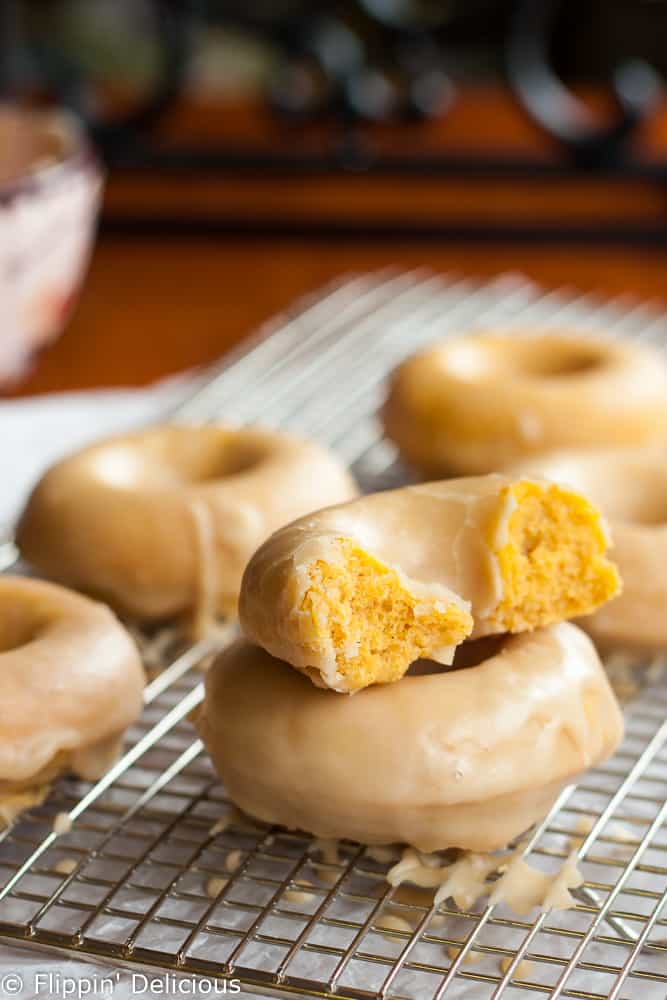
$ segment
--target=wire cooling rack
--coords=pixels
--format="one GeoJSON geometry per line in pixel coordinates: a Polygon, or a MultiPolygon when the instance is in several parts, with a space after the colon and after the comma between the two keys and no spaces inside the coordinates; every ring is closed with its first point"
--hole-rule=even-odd
{"type": "MultiPolygon", "coordinates": [[[[147,659],[160,661],[145,694],[145,712],[129,735],[127,752],[96,785],[65,777],[45,801],[3,834],[0,844],[0,939],[54,948],[70,956],[100,956],[128,967],[237,978],[247,987],[271,995],[426,1000],[531,996],[664,1000],[667,989],[667,688],[649,672],[626,712],[627,736],[614,758],[565,791],[526,845],[526,856],[535,867],[557,868],[577,844],[584,881],[575,910],[519,918],[501,905],[461,911],[448,902],[436,910],[422,893],[391,888],[383,877],[400,850],[383,854],[346,841],[332,847],[294,832],[257,825],[233,812],[187,717],[202,698],[200,668],[216,646],[209,640],[184,649],[172,634],[140,637],[147,659]],[[65,812],[72,830],[56,835],[53,819],[65,812]]],[[[405,479],[392,447],[382,440],[375,417],[386,372],[407,353],[436,337],[480,327],[580,327],[664,342],[667,319],[657,306],[624,298],[608,302],[562,290],[546,294],[524,279],[509,275],[486,284],[413,272],[348,277],[282,317],[223,362],[173,419],[257,421],[307,433],[336,449],[349,462],[365,490],[395,485],[405,479]]]]}

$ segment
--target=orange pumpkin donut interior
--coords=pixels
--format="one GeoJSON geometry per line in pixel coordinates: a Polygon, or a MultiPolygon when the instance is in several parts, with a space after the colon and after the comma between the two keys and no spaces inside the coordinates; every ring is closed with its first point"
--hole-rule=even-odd
{"type": "Polygon", "coordinates": [[[598,510],[578,493],[555,485],[497,475],[427,484],[367,496],[296,521],[273,535],[256,553],[246,569],[241,589],[240,618],[246,637],[309,675],[315,683],[348,693],[372,684],[398,680],[417,657],[428,657],[444,663],[451,662],[453,648],[466,638],[504,632],[520,632],[593,611],[620,589],[617,571],[605,554],[609,539],[598,510]]]}

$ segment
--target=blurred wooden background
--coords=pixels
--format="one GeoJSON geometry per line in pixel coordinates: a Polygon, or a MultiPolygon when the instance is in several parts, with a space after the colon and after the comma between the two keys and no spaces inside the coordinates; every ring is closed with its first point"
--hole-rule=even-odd
{"type": "MultiPolygon", "coordinates": [[[[294,299],[340,273],[394,265],[484,275],[517,270],[550,287],[565,284],[584,290],[658,298],[667,295],[667,195],[664,178],[569,175],[544,173],[526,178],[488,174],[466,176],[465,169],[442,177],[322,173],[299,177],[266,176],[253,170],[236,175],[149,171],[126,168],[109,177],[102,228],[79,305],[62,338],[36,357],[32,373],[8,394],[15,395],[97,386],[136,385],[212,360],[294,299]]],[[[386,126],[379,136],[389,151],[399,152],[410,144],[441,152],[501,151],[510,158],[527,154],[552,165],[556,153],[503,90],[482,90],[463,95],[445,119],[416,126],[386,126]]],[[[646,162],[667,153],[667,111],[663,109],[636,140],[646,162]]],[[[212,111],[204,106],[172,117],[164,129],[201,138],[208,133],[212,111]]],[[[259,119],[252,108],[236,108],[231,125],[252,135],[259,119]]],[[[302,140],[318,146],[315,131],[302,140]]],[[[280,142],[291,142],[282,130],[280,142]]]]}

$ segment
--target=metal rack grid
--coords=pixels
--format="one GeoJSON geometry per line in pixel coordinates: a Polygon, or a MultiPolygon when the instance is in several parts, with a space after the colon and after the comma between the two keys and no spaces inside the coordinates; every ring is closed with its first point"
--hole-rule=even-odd
{"type": "MultiPolygon", "coordinates": [[[[200,669],[217,644],[207,640],[185,649],[176,637],[165,634],[140,638],[147,658],[158,657],[161,666],[146,690],[144,715],[128,736],[128,751],[96,785],[69,777],[59,781],[43,805],[32,809],[0,837],[0,939],[45,946],[81,956],[97,955],[127,967],[236,978],[259,993],[345,998],[510,998],[524,995],[585,998],[664,998],[667,984],[667,687],[649,672],[626,713],[627,735],[615,758],[566,790],[527,843],[525,857],[546,870],[562,862],[576,844],[585,881],[575,910],[519,918],[501,905],[460,911],[450,902],[435,910],[425,895],[390,887],[383,876],[393,861],[357,844],[342,842],[334,849],[297,833],[255,824],[233,811],[187,718],[202,696],[200,669]],[[52,820],[59,813],[69,813],[72,831],[56,836],[52,820]]],[[[571,325],[662,342],[667,334],[667,316],[655,305],[625,298],[607,302],[563,290],[545,293],[525,279],[510,275],[485,284],[415,272],[351,276],[298,306],[225,361],[171,417],[199,422],[217,417],[269,423],[314,435],[343,454],[365,490],[400,483],[406,476],[374,420],[386,372],[405,355],[436,337],[484,326],[547,327],[571,325]]]]}

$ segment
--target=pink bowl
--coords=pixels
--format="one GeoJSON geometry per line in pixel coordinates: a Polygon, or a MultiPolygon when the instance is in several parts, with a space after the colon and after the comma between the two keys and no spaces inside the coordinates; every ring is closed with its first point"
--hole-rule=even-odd
{"type": "Polygon", "coordinates": [[[7,105],[0,108],[0,308],[2,312],[0,331],[0,382],[7,382],[21,375],[34,351],[61,332],[70,312],[85,272],[92,244],[102,188],[102,171],[76,120],[64,111],[32,111],[7,105]]]}

